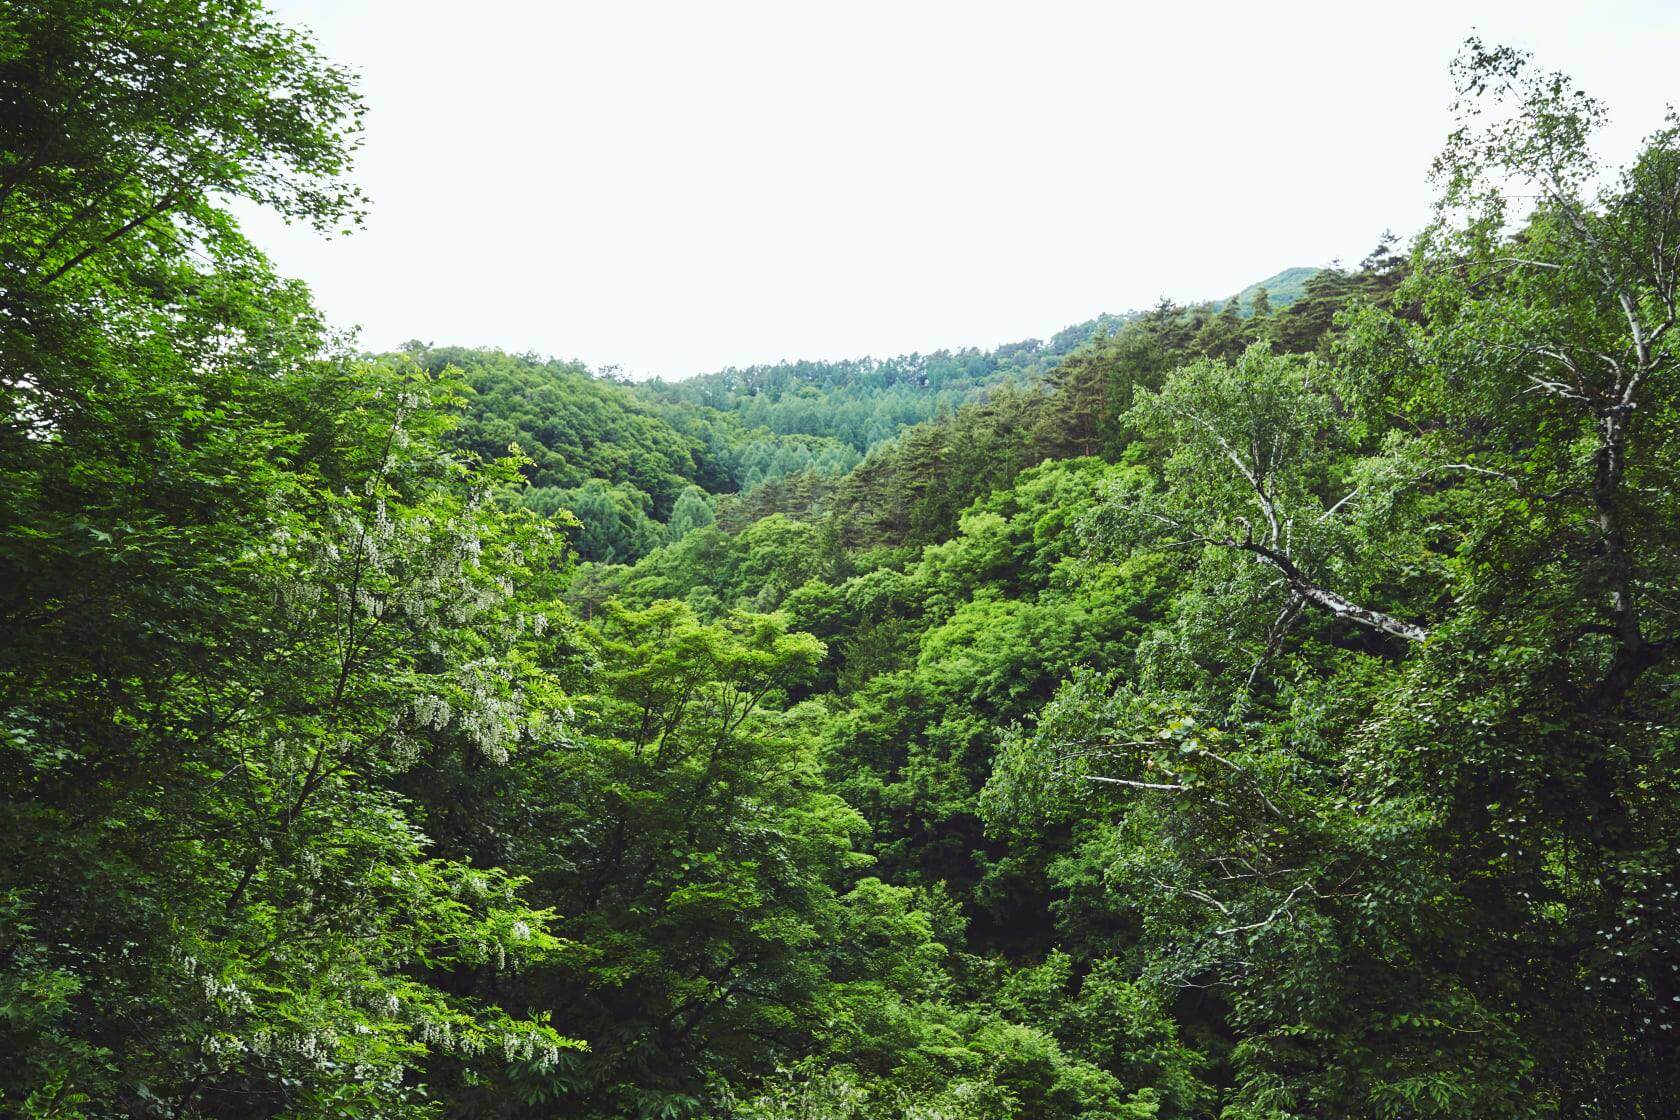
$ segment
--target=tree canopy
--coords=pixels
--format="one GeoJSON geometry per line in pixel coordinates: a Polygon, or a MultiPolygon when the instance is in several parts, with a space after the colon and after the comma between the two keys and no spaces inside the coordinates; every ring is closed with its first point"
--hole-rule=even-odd
{"type": "Polygon", "coordinates": [[[234,199],[333,229],[361,213],[350,171],[363,111],[349,75],[257,4],[17,2],[0,15],[0,681],[0,1101],[19,1117],[975,1120],[1665,1118],[1680,1100],[1680,795],[1677,289],[1680,279],[1680,118],[1671,117],[1619,168],[1594,156],[1603,106],[1518,52],[1470,40],[1455,66],[1457,124],[1434,167],[1439,208],[1406,251],[1388,234],[1357,267],[1286,271],[1228,300],[1110,315],[998,350],[728,370],[686,382],[634,384],[568,361],[414,343],[391,355],[357,353],[239,232],[234,199]]]}

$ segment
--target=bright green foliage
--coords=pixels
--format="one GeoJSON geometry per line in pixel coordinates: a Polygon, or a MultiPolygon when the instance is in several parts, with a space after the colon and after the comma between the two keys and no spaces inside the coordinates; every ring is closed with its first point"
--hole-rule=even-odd
{"type": "Polygon", "coordinates": [[[584,579],[573,585],[574,595],[587,591],[595,603],[614,593],[632,603],[647,604],[664,599],[686,599],[703,614],[714,616],[736,608],[769,612],[781,606],[791,592],[814,579],[831,578],[846,564],[831,536],[820,527],[774,515],[755,522],[733,537],[709,526],[698,528],[628,568],[585,571],[584,577],[595,576],[602,586],[593,589],[584,579]]]}
{"type": "MultiPolygon", "coordinates": [[[[394,369],[252,349],[182,368],[155,351],[137,378],[127,351],[110,349],[99,409],[73,397],[54,398],[50,434],[7,456],[7,644],[0,679],[5,725],[7,953],[28,987],[58,993],[13,1029],[8,1095],[33,1096],[48,1115],[83,1096],[95,1115],[137,1095],[173,1112],[218,1111],[235,1098],[312,1116],[350,1107],[373,1115],[405,1110],[404,1072],[440,1046],[552,1065],[564,1042],[550,1030],[432,986],[434,972],[542,959],[562,949],[515,893],[517,877],[432,858],[389,784],[426,737],[458,737],[491,764],[505,760],[550,720],[532,610],[553,593],[546,532],[490,500],[514,467],[474,474],[440,447],[456,386],[394,369]]],[[[274,303],[234,305],[272,325],[274,303]]],[[[184,348],[198,324],[188,319],[170,339],[184,348]]]]}
{"type": "Polygon", "coordinates": [[[872,905],[865,911],[874,943],[884,931],[904,931],[903,947],[920,951],[895,957],[920,969],[922,987],[873,983],[856,993],[857,1038],[836,1037],[847,1045],[783,1071],[754,1098],[737,1104],[732,1114],[743,1118],[957,1116],[966,1117],[1133,1118],[1195,1115],[1210,1096],[1197,1075],[1201,1057],[1181,1044],[1170,1018],[1158,1002],[1101,966],[1080,981],[1073,977],[1069,957],[1053,953],[1041,966],[1012,971],[981,963],[990,991],[964,991],[962,1003],[952,1002],[950,982],[939,965],[944,947],[929,942],[920,921],[908,927],[895,919],[905,912],[889,887],[867,879],[848,901],[864,892],[893,906],[872,905]]]}
{"type": "Polygon", "coordinates": [[[1183,568],[1183,590],[1131,674],[1082,674],[1003,750],[986,797],[995,818],[1074,830],[1080,852],[1054,870],[1077,900],[1139,928],[1149,976],[1225,992],[1231,1116],[1666,1116],[1680,1092],[1668,1054],[1680,1011],[1680,893],[1676,889],[1672,636],[1662,604],[1675,592],[1673,384],[1680,129],[1664,127],[1620,177],[1601,173],[1587,143],[1601,110],[1557,76],[1531,73],[1523,56],[1471,43],[1459,69],[1464,122],[1438,164],[1445,191],[1439,220],[1422,240],[1395,313],[1369,308],[1348,314],[1331,363],[1275,357],[1265,350],[1178,370],[1129,419],[1161,457],[1153,487],[1119,494],[1091,524],[1095,542],[1123,556],[1161,548],[1183,568]],[[1532,212],[1513,213],[1507,190],[1540,198],[1532,212]]]}
{"type": "Polygon", "coordinates": [[[535,659],[535,615],[556,591],[555,555],[540,525],[493,500],[515,468],[468,469],[443,447],[460,385],[393,366],[353,363],[329,349],[301,292],[273,279],[214,200],[239,194],[325,224],[353,215],[353,193],[339,183],[358,106],[339,73],[249,5],[22,5],[0,15],[7,116],[0,227],[7,271],[0,341],[7,422],[0,437],[0,604],[7,640],[0,649],[0,961],[0,1096],[24,1115],[407,1115],[431,1112],[413,1077],[431,1053],[450,1052],[476,1064],[553,1066],[570,1042],[536,1019],[457,994],[441,979],[460,969],[508,969],[565,952],[509,872],[434,857],[391,783],[426,738],[456,739],[493,764],[547,731],[551,688],[535,659]]]}
{"type": "Polygon", "coordinates": [[[797,436],[761,436],[735,446],[729,455],[734,481],[744,491],[787,477],[808,474],[831,476],[844,475],[860,461],[860,455],[848,445],[831,437],[797,436]]]}
{"type": "Polygon", "coordinates": [[[643,611],[609,610],[592,627],[596,664],[589,691],[576,697],[576,739],[531,765],[522,779],[528,804],[507,855],[533,877],[532,895],[561,914],[555,929],[579,950],[521,978],[521,1000],[551,1010],[561,1031],[587,1039],[592,1052],[566,1075],[576,1115],[690,1115],[712,1080],[764,1070],[819,1020],[829,983],[821,958],[840,936],[847,917],[839,886],[844,872],[863,863],[850,845],[863,823],[841,799],[820,788],[813,752],[816,708],[787,706],[787,692],[812,674],[824,648],[808,635],[791,633],[778,616],[737,615],[706,625],[681,604],[665,602],[643,611]]]}
{"type": "Polygon", "coordinates": [[[1437,165],[1442,204],[1408,260],[1387,236],[1355,270],[1291,270],[1223,305],[1161,306],[993,351],[732,370],[681,384],[635,385],[564,362],[431,347],[360,361],[327,338],[302,289],[276,279],[219,205],[237,196],[328,227],[357,217],[345,172],[361,110],[343,74],[252,5],[21,3],[0,12],[0,390],[0,1055],[0,1100],[22,1117],[311,1117],[1208,1120],[1670,1117],[1680,993],[1676,666],[1680,121],[1670,121],[1619,174],[1591,157],[1600,106],[1513,52],[1470,43],[1458,67],[1460,124],[1437,165]]]}

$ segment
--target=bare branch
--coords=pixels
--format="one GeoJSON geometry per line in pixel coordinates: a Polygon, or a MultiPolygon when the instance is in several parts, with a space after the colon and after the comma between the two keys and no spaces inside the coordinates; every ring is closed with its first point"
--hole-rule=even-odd
{"type": "Polygon", "coordinates": [[[1322,587],[1310,580],[1290,558],[1275,550],[1249,540],[1242,542],[1228,541],[1228,547],[1249,552],[1277,568],[1288,581],[1294,592],[1306,601],[1344,619],[1415,642],[1423,642],[1428,636],[1428,629],[1376,610],[1356,604],[1339,594],[1322,587]]]}
{"type": "Polygon", "coordinates": [[[1145,782],[1111,777],[1088,775],[1084,779],[1091,782],[1120,785],[1133,788],[1168,791],[1184,791],[1190,788],[1180,784],[1158,783],[1145,782]]]}

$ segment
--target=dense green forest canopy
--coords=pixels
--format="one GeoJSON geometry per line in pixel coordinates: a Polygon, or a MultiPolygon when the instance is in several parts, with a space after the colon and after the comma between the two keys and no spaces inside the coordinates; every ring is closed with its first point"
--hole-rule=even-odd
{"type": "Polygon", "coordinates": [[[348,175],[363,110],[350,76],[254,2],[15,0],[0,13],[0,866],[0,1094],[7,1115],[46,1118],[731,1117],[741,1120],[1669,1118],[1680,1105],[1680,758],[1678,754],[1680,118],[1612,168],[1591,155],[1603,107],[1519,53],[1470,41],[1455,65],[1458,122],[1434,168],[1438,213],[1405,252],[1388,236],[1357,267],[1285,272],[1229,300],[1100,318],[1038,344],[847,363],[793,363],[639,386],[539,357],[423,345],[359,355],[241,234],[229,201],[244,198],[329,230],[356,224],[362,204],[348,175]]]}
{"type": "MultiPolygon", "coordinates": [[[[493,350],[409,344],[399,356],[434,375],[454,369],[474,394],[453,440],[485,461],[517,448],[531,487],[521,498],[544,515],[565,508],[580,522],[569,530],[571,543],[585,561],[629,562],[682,535],[694,522],[688,514],[671,523],[679,501],[708,503],[707,521],[738,529],[771,511],[815,513],[866,456],[905,459],[898,437],[915,428],[912,445],[966,432],[977,408],[1015,417],[1017,405],[1035,409],[1089,366],[1095,353],[1110,345],[1192,347],[1195,353],[1229,353],[1262,335],[1258,325],[1234,321],[1253,316],[1255,299],[1284,345],[1299,346],[1319,338],[1355,283],[1376,283],[1391,261],[1349,273],[1301,268],[1287,270],[1227,301],[1181,307],[1165,301],[1151,312],[1101,316],[1058,332],[1048,343],[1030,340],[997,348],[839,362],[797,362],[722,372],[681,381],[635,383],[591,372],[585,365],[493,350]]],[[[1005,460],[1066,450],[1041,430],[994,453],[1005,460]]],[[[959,508],[978,494],[978,476],[968,470],[965,487],[938,515],[948,531],[959,508]]],[[[841,499],[857,502],[864,495],[854,486],[841,499]]],[[[1034,424],[1060,424],[1060,414],[1041,417],[1034,424]]]]}

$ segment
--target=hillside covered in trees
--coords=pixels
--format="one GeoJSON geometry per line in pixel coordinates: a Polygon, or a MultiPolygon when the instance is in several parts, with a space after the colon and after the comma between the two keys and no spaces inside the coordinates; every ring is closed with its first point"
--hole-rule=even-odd
{"type": "MultiPolygon", "coordinates": [[[[1165,300],[1151,311],[1104,316],[1060,330],[1050,341],[1028,340],[998,348],[834,362],[793,362],[706,375],[684,381],[640,383],[594,374],[585,365],[492,350],[429,347],[417,342],[383,359],[410,363],[436,376],[454,370],[472,396],[452,442],[484,460],[518,448],[529,487],[519,499],[545,515],[564,509],[579,520],[567,532],[578,557],[589,561],[632,562],[695,527],[719,521],[732,530],[777,510],[812,514],[868,458],[867,476],[905,471],[915,455],[898,437],[923,448],[966,436],[989,404],[992,424],[1024,422],[1026,408],[1037,428],[996,453],[1007,459],[1058,453],[1091,439],[1108,406],[1088,364],[1106,346],[1167,346],[1175,356],[1231,354],[1264,335],[1297,349],[1318,339],[1354,291],[1381,285],[1396,263],[1388,242],[1353,272],[1292,268],[1268,280],[1280,293],[1274,301],[1263,282],[1224,302],[1179,306],[1165,300]]],[[[961,505],[976,496],[978,466],[962,473],[965,489],[937,515],[948,532],[961,505]]],[[[844,488],[853,501],[882,497],[860,484],[844,488]]],[[[915,520],[921,500],[909,499],[900,515],[915,520]]]]}
{"type": "Polygon", "coordinates": [[[1591,154],[1604,107],[1518,52],[1469,41],[1455,65],[1458,122],[1435,166],[1436,220],[1406,247],[1387,237],[1356,267],[1279,273],[1279,290],[1110,316],[1002,349],[732,369],[682,382],[627,383],[561,360],[414,343],[390,355],[356,352],[241,233],[228,200],[250,200],[327,231],[356,224],[363,204],[348,174],[364,108],[349,74],[257,5],[19,0],[0,13],[0,789],[0,1102],[17,1117],[884,1120],[1669,1118],[1680,1108],[1680,661],[1680,342],[1680,117],[1609,168],[1591,154]]]}

